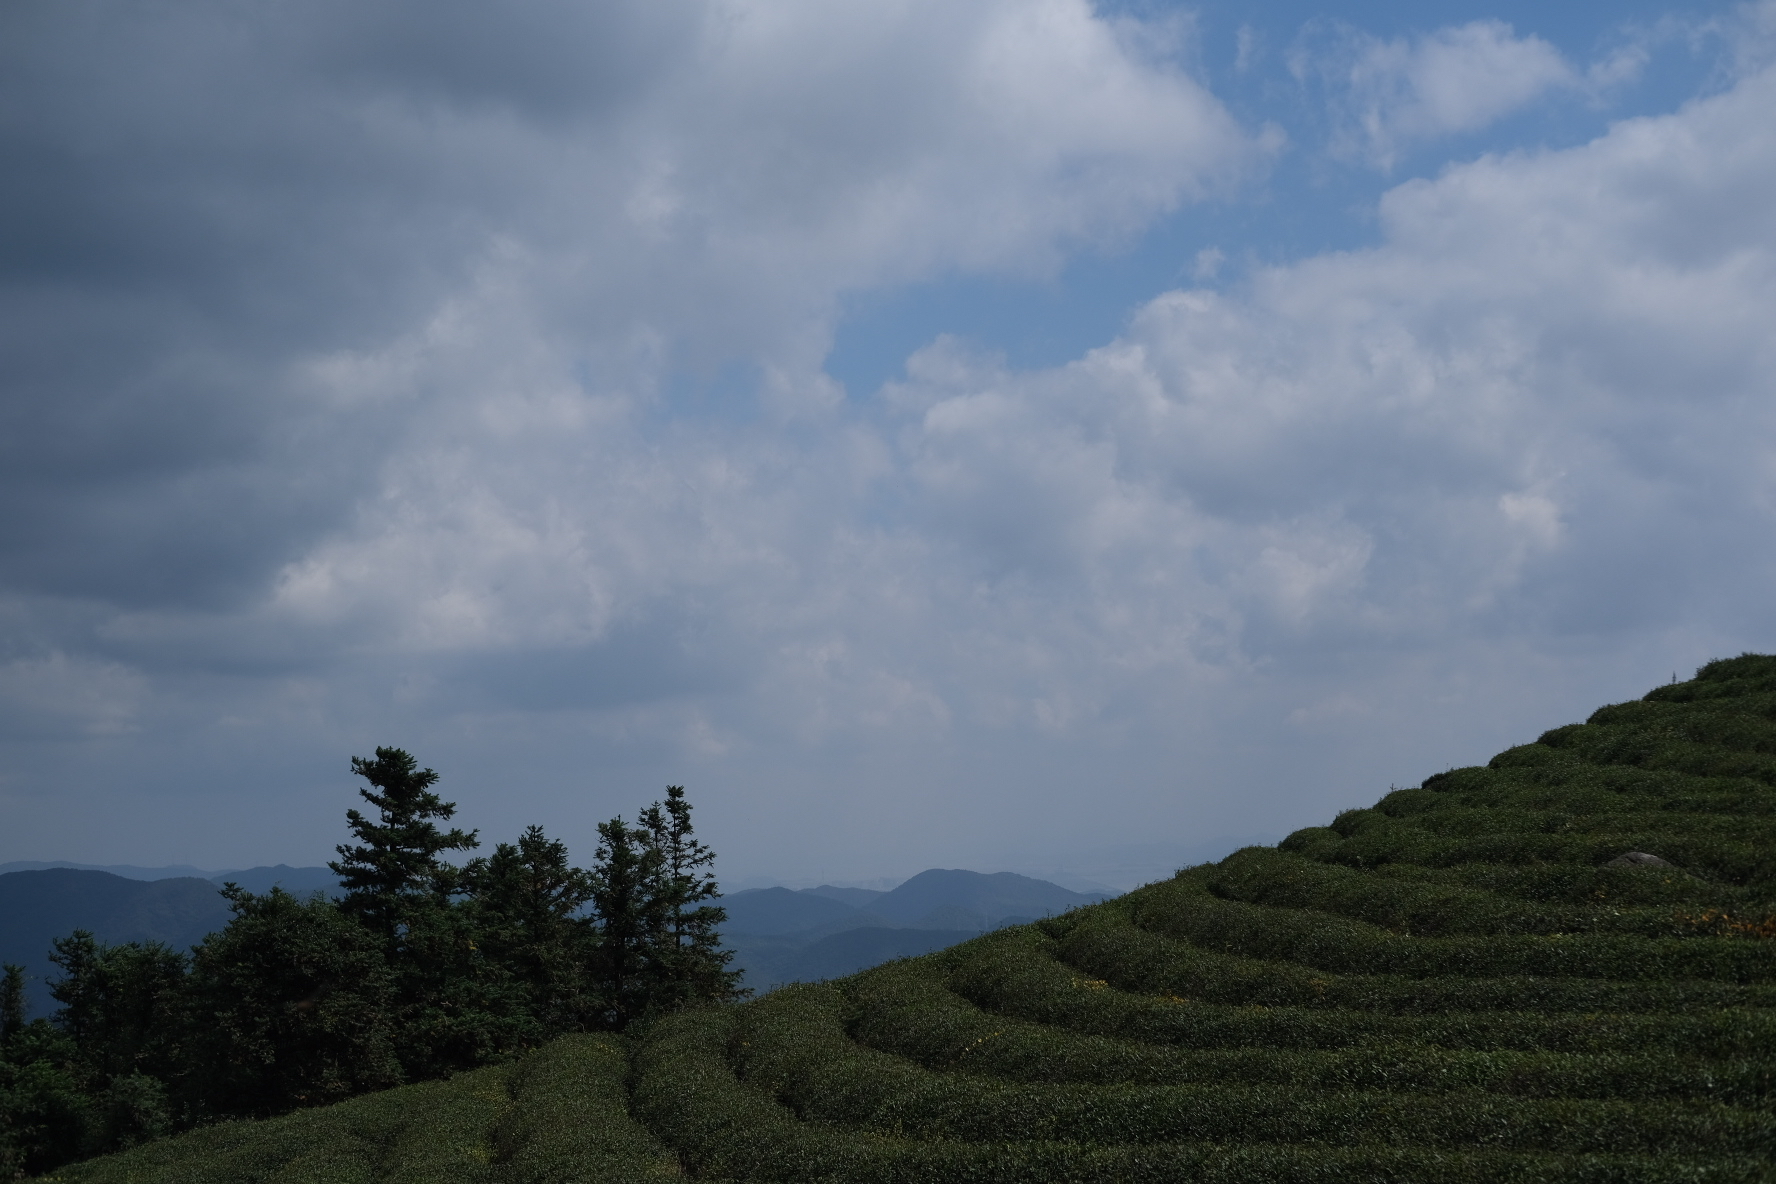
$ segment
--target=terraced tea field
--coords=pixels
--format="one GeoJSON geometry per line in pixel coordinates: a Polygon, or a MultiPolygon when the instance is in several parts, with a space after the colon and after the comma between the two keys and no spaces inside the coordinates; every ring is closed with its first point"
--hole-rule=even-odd
{"type": "Polygon", "coordinates": [[[1769,1181],[1776,1170],[1776,658],[1744,656],[1501,754],[1486,767],[1446,772],[1268,848],[1254,848],[1091,908],[830,983],[792,986],[745,1005],[672,1016],[620,1046],[614,1038],[572,1037],[515,1064],[267,1122],[214,1128],[58,1172],[65,1181],[611,1181],[626,1180],[869,1181],[1542,1182],[1769,1181]]]}

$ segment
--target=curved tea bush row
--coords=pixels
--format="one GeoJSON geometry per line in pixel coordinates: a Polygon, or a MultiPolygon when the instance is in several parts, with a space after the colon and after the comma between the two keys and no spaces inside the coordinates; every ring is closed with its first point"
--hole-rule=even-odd
{"type": "Polygon", "coordinates": [[[1653,853],[1690,872],[1738,886],[1767,886],[1776,882],[1776,863],[1771,847],[1732,839],[1642,833],[1586,834],[1503,832],[1472,835],[1439,836],[1420,828],[1389,820],[1393,824],[1371,826],[1347,839],[1320,827],[1284,840],[1280,847],[1315,859],[1368,869],[1389,863],[1411,863],[1429,867],[1482,863],[1507,864],[1561,864],[1579,867],[1598,867],[1628,851],[1653,853]]]}
{"type": "Polygon", "coordinates": [[[1629,835],[1645,836],[1648,843],[1670,838],[1732,839],[1760,845],[1776,836],[1776,821],[1766,816],[1749,820],[1739,813],[1697,813],[1642,809],[1635,812],[1588,812],[1563,802],[1558,810],[1529,804],[1472,806],[1451,801],[1436,808],[1399,816],[1378,807],[1344,812],[1333,824],[1333,830],[1352,838],[1371,830],[1411,829],[1437,836],[1471,837],[1502,834],[1629,835]]]}
{"type": "Polygon", "coordinates": [[[1512,766],[1467,766],[1432,775],[1419,787],[1392,790],[1377,803],[1375,810],[1394,817],[1406,817],[1421,810],[1461,807],[1511,807],[1534,810],[1553,809],[1569,814],[1643,813],[1657,810],[1701,815],[1728,814],[1765,818],[1776,812],[1769,801],[1768,786],[1741,778],[1697,776],[1674,771],[1656,771],[1621,765],[1595,765],[1571,755],[1552,754],[1540,763],[1512,766]]]}
{"type": "Polygon", "coordinates": [[[1576,1054],[1455,1050],[1404,1043],[1303,1051],[1262,1048],[1190,1049],[1084,1034],[989,1013],[949,990],[925,964],[902,963],[866,973],[845,984],[851,1034],[863,1044],[913,1060],[928,1068],[1021,1081],[1155,1084],[1263,1083],[1391,1092],[1444,1092],[1461,1089],[1534,1097],[1712,1100],[1742,1106],[1765,1107],[1776,1088],[1776,1065],[1747,1057],[1713,1062],[1682,1054],[1576,1054]]]}
{"type": "Polygon", "coordinates": [[[1666,1013],[1696,1008],[1770,1009],[1776,1006],[1776,984],[1745,985],[1701,980],[1615,980],[1569,977],[1413,977],[1379,974],[1336,974],[1305,966],[1223,953],[1135,927],[1126,913],[1109,906],[1060,929],[1056,955],[1074,969],[1128,990],[1216,1003],[1274,1006],[1331,1007],[1420,1015],[1468,1011],[1666,1013]]]}
{"type": "Polygon", "coordinates": [[[675,1158],[628,1114],[627,1051],[614,1037],[568,1036],[516,1063],[476,1070],[445,1081],[410,1086],[274,1119],[221,1124],[57,1171],[44,1179],[79,1184],[239,1184],[249,1181],[326,1184],[559,1184],[575,1180],[605,1184],[641,1184],[681,1178],[675,1158]]]}
{"type": "Polygon", "coordinates": [[[1257,1047],[1283,1049],[1333,1049],[1405,1042],[1449,1049],[1616,1053],[1665,1051],[1726,1060],[1757,1054],[1776,1043],[1776,1015],[1767,1010],[1698,1008],[1675,1014],[1448,1012],[1429,1015],[1396,1015],[1359,1008],[1318,1008],[1204,1003],[1181,997],[1122,990],[1045,955],[1040,937],[1013,931],[986,937],[947,953],[957,956],[949,981],[953,990],[986,1010],[1081,1032],[1198,1049],[1257,1047]]]}
{"type": "MultiPolygon", "coordinates": [[[[1589,933],[1652,937],[1686,935],[1670,907],[1635,907],[1620,901],[1552,904],[1426,878],[1375,875],[1270,848],[1247,848],[1228,857],[1204,878],[1209,891],[1222,898],[1271,907],[1315,910],[1380,926],[1392,932],[1420,936],[1459,934],[1483,936],[1589,933]]],[[[1702,895],[1696,907],[1737,904],[1743,893],[1702,895]]]]}
{"type": "Polygon", "coordinates": [[[1388,863],[1363,870],[1364,875],[1391,883],[1454,886],[1526,901],[1584,905],[1588,908],[1660,906],[1668,925],[1683,911],[1693,912],[1709,907],[1756,908],[1762,899],[1755,890],[1708,880],[1673,869],[1571,865],[1513,865],[1473,863],[1431,867],[1416,864],[1388,863]]]}
{"type": "Polygon", "coordinates": [[[1326,1147],[1290,1142],[1107,1144],[1055,1141],[920,1139],[883,1135],[796,1117],[793,1111],[734,1076],[726,1055],[735,1033],[731,1016],[705,1013],[677,1017],[656,1029],[637,1054],[636,1113],[671,1141],[695,1178],[770,1181],[844,1181],[848,1184],[923,1184],[934,1181],[987,1184],[1051,1184],[1068,1181],[1114,1181],[1124,1184],[1186,1180],[1230,1184],[1317,1184],[1345,1180],[1482,1184],[1533,1181],[1549,1184],[1673,1184],[1677,1181],[1750,1182],[1768,1179],[1760,1159],[1740,1155],[1678,1156],[1525,1154],[1507,1151],[1388,1146],[1326,1147]]]}
{"type": "Polygon", "coordinates": [[[740,1077],[770,1092],[804,1119],[896,1135],[978,1142],[1060,1140],[1113,1144],[1198,1141],[1455,1146],[1474,1143],[1525,1151],[1767,1154],[1776,1150],[1776,1120],[1719,1105],[1648,1105],[1629,1102],[1513,1098],[1471,1090],[1431,1095],[1320,1089],[1307,1085],[1216,1083],[1141,1085],[1036,1084],[937,1072],[853,1042],[843,1029],[844,995],[835,988],[817,986],[784,990],[744,1011],[733,1033],[733,1058],[740,1077]]]}
{"type": "Polygon", "coordinates": [[[1205,875],[1193,874],[1147,890],[1137,915],[1141,927],[1226,952],[1287,961],[1337,973],[1383,973],[1413,976],[1567,976],[1620,979],[1706,979],[1740,983],[1776,982],[1776,945],[1708,936],[1650,939],[1613,935],[1524,935],[1418,938],[1390,933],[1376,925],[1310,910],[1272,908],[1219,899],[1209,893],[1205,875]]]}

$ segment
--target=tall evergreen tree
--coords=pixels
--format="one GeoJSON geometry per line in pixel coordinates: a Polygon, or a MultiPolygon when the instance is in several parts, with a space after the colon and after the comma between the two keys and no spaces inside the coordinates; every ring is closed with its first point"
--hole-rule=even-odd
{"type": "Polygon", "coordinates": [[[513,843],[499,843],[491,856],[474,860],[465,868],[464,881],[472,905],[477,946],[487,959],[502,966],[525,997],[523,1001],[539,1039],[595,1025],[598,1004],[589,984],[598,933],[594,920],[579,915],[596,891],[592,874],[571,865],[565,843],[549,839],[541,827],[531,826],[513,843]]]}
{"type": "Polygon", "coordinates": [[[432,791],[438,775],[402,749],[377,747],[374,761],[353,757],[352,770],[371,784],[359,794],[379,812],[374,822],[355,809],[347,812],[348,824],[359,843],[337,847],[340,859],[329,864],[346,891],[339,908],[382,938],[396,987],[398,1037],[395,1043],[406,1077],[423,1079],[474,1066],[511,1048],[515,1039],[511,1002],[502,989],[503,969],[486,961],[476,949],[471,917],[453,898],[461,888],[462,873],[442,859],[444,852],[478,847],[476,833],[439,827],[453,817],[457,807],[432,791]]]}
{"type": "Polygon", "coordinates": [[[738,986],[740,973],[726,969],[733,953],[721,949],[719,927],[726,919],[725,909],[711,903],[721,895],[710,871],[716,854],[693,836],[691,809],[682,786],[668,786],[665,803],[657,802],[643,811],[639,820],[649,846],[658,853],[652,868],[657,879],[652,888],[653,906],[647,913],[654,930],[649,934],[651,955],[651,1005],[660,1009],[674,1009],[695,1001],[724,1001],[742,997],[746,992],[738,986]]]}
{"type": "Polygon", "coordinates": [[[9,1181],[44,1172],[62,1163],[105,1148],[97,1108],[73,1068],[76,1049],[67,1035],[44,1018],[26,1022],[25,968],[7,963],[0,978],[0,1181],[9,1181]]]}
{"type": "Polygon", "coordinates": [[[598,918],[598,943],[592,960],[604,1026],[622,1029],[647,1011],[653,935],[660,927],[654,890],[659,882],[660,851],[648,842],[648,831],[629,828],[620,816],[598,826],[600,842],[590,874],[591,899],[598,918]]]}
{"type": "Polygon", "coordinates": [[[379,933],[393,947],[422,914],[446,907],[457,886],[459,872],[440,857],[448,850],[470,850],[478,846],[476,833],[455,828],[443,832],[435,820],[449,821],[457,808],[431,791],[439,777],[432,769],[418,769],[416,759],[402,749],[377,747],[374,760],[352,757],[352,771],[370,783],[358,793],[379,812],[375,822],[354,808],[347,811],[348,825],[359,843],[335,848],[341,858],[328,864],[346,891],[340,907],[379,933]]]}

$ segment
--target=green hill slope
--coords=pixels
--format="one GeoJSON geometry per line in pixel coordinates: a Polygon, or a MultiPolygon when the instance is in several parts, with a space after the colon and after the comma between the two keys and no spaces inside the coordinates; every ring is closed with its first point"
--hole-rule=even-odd
{"type": "Polygon", "coordinates": [[[1744,656],[1501,754],[1487,767],[1449,771],[1333,821],[1087,909],[827,984],[790,987],[743,1006],[679,1015],[639,1035],[625,1073],[612,1041],[577,1037],[508,1067],[269,1122],[217,1128],[61,1172],[59,1179],[99,1182],[392,1180],[607,1181],[681,1171],[696,1179],[776,1181],[1256,1181],[1542,1182],[1769,1181],[1776,1170],[1776,658],[1744,656]]]}

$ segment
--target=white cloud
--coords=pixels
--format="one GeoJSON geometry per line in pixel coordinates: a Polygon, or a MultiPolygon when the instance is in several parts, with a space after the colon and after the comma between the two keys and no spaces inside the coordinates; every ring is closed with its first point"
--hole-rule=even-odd
{"type": "MultiPolygon", "coordinates": [[[[1337,48],[1317,55],[1298,51],[1294,64],[1298,78],[1311,71],[1323,74],[1334,87],[1333,110],[1337,125],[1333,149],[1338,154],[1362,157],[1383,170],[1391,169],[1400,152],[1412,144],[1481,129],[1542,97],[1552,89],[1576,86],[1579,77],[1556,48],[1535,35],[1518,37],[1510,25],[1496,20],[1480,20],[1415,37],[1386,40],[1348,30],[1337,48]]],[[[1619,82],[1631,76],[1640,59],[1619,56],[1600,68],[1599,81],[1619,82]]]]}

